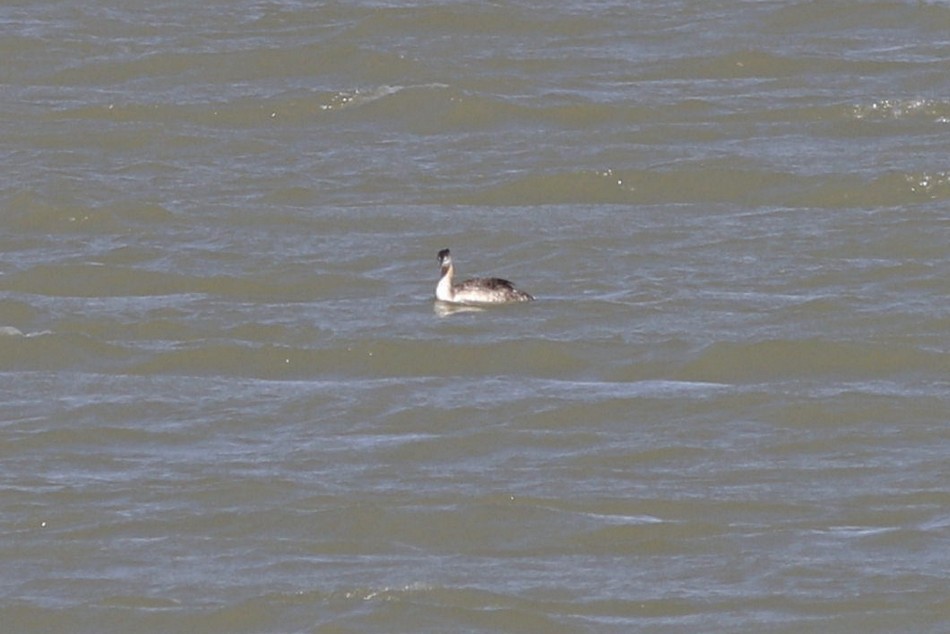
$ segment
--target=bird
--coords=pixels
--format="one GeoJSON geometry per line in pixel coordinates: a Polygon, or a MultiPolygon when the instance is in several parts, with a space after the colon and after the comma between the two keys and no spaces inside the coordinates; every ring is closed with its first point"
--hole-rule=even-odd
{"type": "Polygon", "coordinates": [[[474,278],[455,284],[453,280],[455,272],[450,250],[446,248],[439,251],[437,256],[441,269],[441,276],[436,288],[436,297],[438,301],[457,304],[490,304],[511,303],[531,301],[535,299],[532,295],[518,289],[509,281],[501,278],[474,278]]]}

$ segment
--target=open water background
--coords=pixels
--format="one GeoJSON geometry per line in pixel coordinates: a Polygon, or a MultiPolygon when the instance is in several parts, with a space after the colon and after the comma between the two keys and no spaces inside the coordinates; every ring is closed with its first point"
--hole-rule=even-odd
{"type": "Polygon", "coordinates": [[[341,633],[346,632],[947,632],[950,609],[950,3],[934,1],[489,2],[75,2],[43,0],[0,5],[0,605],[3,632],[341,633]],[[437,250],[451,246],[461,274],[508,276],[540,301],[481,312],[446,313],[433,307],[437,250]]]}

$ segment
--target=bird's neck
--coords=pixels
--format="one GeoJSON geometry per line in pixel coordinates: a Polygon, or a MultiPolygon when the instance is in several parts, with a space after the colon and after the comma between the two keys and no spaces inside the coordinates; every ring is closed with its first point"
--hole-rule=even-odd
{"type": "Polygon", "coordinates": [[[438,283],[436,290],[436,298],[443,301],[451,301],[455,295],[452,286],[454,272],[454,267],[450,264],[448,265],[443,265],[441,271],[442,275],[438,283]]]}

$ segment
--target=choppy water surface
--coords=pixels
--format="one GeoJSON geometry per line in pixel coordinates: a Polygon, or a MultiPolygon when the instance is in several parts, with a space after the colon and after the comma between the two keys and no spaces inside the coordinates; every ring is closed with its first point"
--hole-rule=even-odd
{"type": "Polygon", "coordinates": [[[162,2],[120,9],[102,2],[7,4],[0,11],[0,546],[0,621],[8,632],[943,632],[950,617],[950,161],[950,3],[918,2],[725,1],[719,2],[430,3],[162,2]],[[452,312],[433,305],[437,250],[450,246],[462,274],[506,276],[540,299],[529,305],[452,312]]]}

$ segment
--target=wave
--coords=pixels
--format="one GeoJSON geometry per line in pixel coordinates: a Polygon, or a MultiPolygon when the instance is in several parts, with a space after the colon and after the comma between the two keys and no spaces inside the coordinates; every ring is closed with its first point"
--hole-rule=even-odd
{"type": "Polygon", "coordinates": [[[950,123],[950,101],[944,100],[913,98],[894,98],[892,99],[883,99],[864,104],[854,104],[850,110],[850,116],[856,120],[879,121],[904,120],[919,120],[943,124],[950,123]]]}
{"type": "Polygon", "coordinates": [[[832,377],[836,380],[893,376],[903,374],[934,374],[946,367],[947,356],[938,352],[886,344],[837,342],[818,339],[794,340],[785,339],[745,343],[721,342],[709,345],[678,371],[677,376],[684,380],[734,384],[806,379],[813,380],[832,377]]]}
{"type": "Polygon", "coordinates": [[[746,205],[780,205],[823,208],[895,206],[950,199],[950,171],[892,172],[868,179],[852,174],[807,175],[740,165],[741,161],[722,160],[686,164],[673,168],[636,170],[612,169],[554,173],[530,173],[501,184],[473,190],[462,190],[438,200],[445,204],[504,206],[559,204],[735,203],[746,205]]]}
{"type": "Polygon", "coordinates": [[[477,345],[446,345],[436,342],[390,340],[337,346],[330,348],[306,348],[276,345],[253,345],[237,343],[211,343],[154,354],[151,358],[129,369],[132,373],[216,374],[245,376],[269,379],[291,379],[321,376],[400,377],[521,375],[550,376],[586,368],[588,363],[577,356],[555,349],[540,341],[500,342],[477,345]]]}
{"type": "MultiPolygon", "coordinates": [[[[217,376],[287,381],[359,377],[361,381],[395,378],[420,380],[477,377],[477,390],[496,384],[494,401],[518,401],[543,395],[552,402],[609,402],[624,410],[638,399],[707,399],[732,394],[737,386],[780,381],[816,381],[831,379],[844,390],[865,389],[879,394],[895,387],[873,382],[904,375],[936,375],[946,366],[946,355],[939,351],[895,345],[827,341],[818,339],[764,341],[749,343],[718,342],[707,346],[680,364],[657,369],[668,378],[604,381],[564,381],[557,377],[582,375],[597,371],[595,364],[580,351],[542,341],[509,341],[452,345],[441,342],[383,340],[318,347],[272,343],[281,334],[244,327],[232,334],[246,339],[205,339],[196,328],[153,320],[135,327],[104,326],[99,334],[43,332],[27,333],[9,325],[0,329],[0,371],[69,370],[140,375],[217,376]],[[106,330],[137,337],[108,342],[106,330]],[[520,377],[516,382],[504,377],[520,377]]],[[[444,405],[456,399],[469,400],[465,381],[448,391],[438,390],[438,401],[444,405]]]]}
{"type": "Polygon", "coordinates": [[[121,259],[137,257],[130,251],[141,253],[138,257],[147,260],[154,256],[147,250],[130,249],[117,254],[107,254],[95,261],[40,264],[0,276],[0,291],[59,297],[80,297],[99,298],[114,297],[209,296],[289,302],[302,302],[331,297],[337,299],[378,294],[385,285],[385,281],[375,280],[356,274],[321,271],[304,266],[248,275],[207,272],[185,272],[181,262],[177,271],[151,269],[121,259]]]}
{"type": "Polygon", "coordinates": [[[121,346],[100,341],[87,335],[70,333],[60,334],[49,331],[30,333],[24,333],[15,328],[6,327],[0,339],[0,371],[52,370],[79,369],[90,371],[113,371],[122,367],[134,358],[135,352],[121,346]]]}
{"type": "Polygon", "coordinates": [[[65,203],[47,200],[35,191],[23,188],[11,196],[6,202],[0,222],[0,227],[19,232],[52,233],[77,233],[90,232],[101,233],[126,231],[133,227],[167,222],[175,218],[174,213],[164,206],[148,202],[127,201],[98,206],[90,206],[77,203],[65,203]]]}
{"type": "Polygon", "coordinates": [[[766,18],[763,25],[769,32],[780,34],[808,33],[813,35],[831,33],[839,36],[850,31],[866,32],[871,29],[916,27],[927,30],[944,28],[950,21],[950,7],[945,0],[876,0],[862,3],[858,6],[843,1],[807,0],[802,2],[783,3],[766,18]]]}

